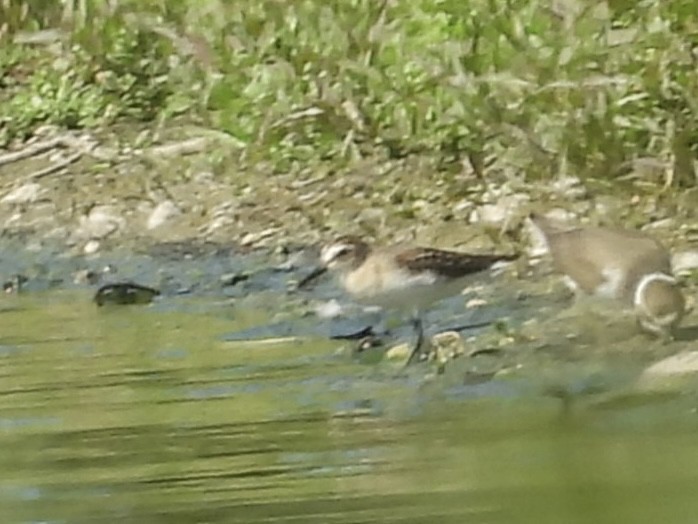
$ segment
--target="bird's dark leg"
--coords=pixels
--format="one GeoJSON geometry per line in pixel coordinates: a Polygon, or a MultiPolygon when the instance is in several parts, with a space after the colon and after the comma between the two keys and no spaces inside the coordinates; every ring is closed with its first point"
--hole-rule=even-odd
{"type": "Polygon", "coordinates": [[[419,356],[424,339],[422,322],[421,315],[419,311],[415,311],[411,319],[411,323],[415,332],[416,338],[414,347],[405,365],[408,366],[411,364],[415,357],[419,356]]]}

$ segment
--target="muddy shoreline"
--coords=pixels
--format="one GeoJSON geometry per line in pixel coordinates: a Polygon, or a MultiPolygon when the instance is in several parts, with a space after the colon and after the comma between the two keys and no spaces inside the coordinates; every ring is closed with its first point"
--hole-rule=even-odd
{"type": "Polygon", "coordinates": [[[597,181],[581,181],[573,177],[561,177],[554,182],[524,183],[495,172],[486,180],[479,179],[464,165],[460,172],[439,172],[423,157],[392,160],[377,155],[343,166],[295,166],[286,173],[274,173],[260,161],[251,167],[238,162],[239,155],[231,155],[234,146],[223,138],[192,129],[175,129],[165,132],[108,130],[99,135],[68,133],[48,128],[26,143],[0,155],[0,222],[4,234],[20,234],[38,241],[45,239],[60,242],[72,253],[90,254],[102,250],[123,249],[137,251],[160,244],[189,244],[194,251],[231,247],[240,252],[261,249],[278,253],[317,243],[334,233],[356,233],[384,242],[400,240],[444,247],[482,250],[523,248],[528,240],[520,229],[524,218],[531,209],[558,209],[572,220],[618,224],[652,230],[674,249],[684,249],[698,238],[698,224],[691,217],[690,203],[697,197],[693,190],[680,193],[673,200],[643,179],[633,184],[619,180],[612,190],[597,181]]]}
{"type": "MultiPolygon", "coordinates": [[[[347,308],[337,288],[329,281],[308,294],[289,292],[313,261],[317,244],[334,233],[359,233],[381,242],[406,241],[454,249],[534,253],[522,224],[530,209],[554,209],[564,218],[582,222],[645,227],[691,264],[698,228],[686,203],[695,197],[688,191],[670,204],[661,192],[620,187],[616,197],[592,182],[562,176],[552,184],[525,184],[495,176],[489,181],[476,180],[466,171],[448,180],[444,172],[423,177],[429,166],[416,158],[395,162],[376,157],[337,171],[298,170],[287,173],[270,173],[261,165],[236,171],[235,166],[215,158],[225,147],[218,138],[164,137],[139,149],[133,146],[141,139],[72,135],[63,142],[50,135],[36,138],[22,148],[53,140],[56,145],[11,162],[0,162],[0,212],[3,283],[26,275],[28,291],[83,289],[87,301],[102,282],[132,281],[161,290],[165,307],[184,307],[175,298],[183,296],[214,301],[202,306],[223,315],[246,310],[268,311],[263,324],[229,335],[234,338],[327,337],[365,327],[370,320],[355,309],[347,308]],[[323,305],[334,299],[343,303],[341,316],[323,319],[323,305]]],[[[595,315],[588,317],[571,307],[554,282],[525,261],[500,280],[487,282],[466,293],[477,299],[472,309],[460,296],[434,309],[430,322],[430,336],[460,323],[491,321],[490,327],[462,332],[456,340],[459,365],[447,367],[445,381],[520,381],[537,383],[539,392],[555,397],[608,390],[593,379],[626,367],[636,377],[646,367],[682,351],[691,351],[695,344],[695,310],[686,320],[686,336],[666,346],[633,332],[632,321],[595,315]]],[[[387,345],[378,350],[391,361],[390,351],[402,345],[409,331],[401,325],[391,330],[387,345]]],[[[695,294],[694,272],[683,274],[689,297],[695,294]]],[[[337,344],[350,353],[352,344],[337,344]]]]}

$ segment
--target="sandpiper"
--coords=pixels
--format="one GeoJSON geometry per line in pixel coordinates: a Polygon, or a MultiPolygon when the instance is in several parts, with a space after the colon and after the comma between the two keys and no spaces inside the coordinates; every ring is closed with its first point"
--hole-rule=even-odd
{"type": "Polygon", "coordinates": [[[415,344],[407,361],[408,366],[418,354],[423,344],[422,311],[433,303],[459,293],[466,287],[470,275],[492,268],[497,263],[516,259],[519,255],[473,254],[431,248],[398,246],[374,249],[366,242],[356,236],[342,236],[322,248],[320,256],[321,265],[299,283],[299,289],[328,270],[336,271],[345,290],[358,303],[396,310],[410,310],[412,314],[411,320],[416,336],[415,344]]]}
{"type": "Polygon", "coordinates": [[[655,239],[639,231],[602,227],[565,227],[537,214],[531,214],[529,218],[534,228],[545,240],[556,270],[564,275],[567,286],[577,293],[618,300],[635,310],[640,327],[645,331],[669,339],[685,314],[686,304],[678,284],[672,273],[670,252],[655,239]]]}

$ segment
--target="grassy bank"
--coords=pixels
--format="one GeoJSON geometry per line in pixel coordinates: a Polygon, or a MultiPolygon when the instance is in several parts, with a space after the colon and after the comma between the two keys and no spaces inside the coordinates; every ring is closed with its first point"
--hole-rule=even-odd
{"type": "Polygon", "coordinates": [[[597,2],[516,0],[417,0],[410,2],[363,0],[167,0],[77,0],[68,2],[15,0],[0,5],[0,146],[28,137],[40,124],[54,124],[71,128],[104,126],[124,118],[163,124],[180,118],[229,133],[243,146],[240,150],[243,162],[266,161],[283,173],[302,165],[328,162],[341,167],[372,154],[397,159],[417,155],[445,174],[470,170],[479,176],[503,173],[537,180],[561,173],[612,180],[633,171],[640,164],[652,167],[653,181],[681,187],[696,184],[693,162],[698,144],[698,15],[692,0],[666,0],[597,2]]]}

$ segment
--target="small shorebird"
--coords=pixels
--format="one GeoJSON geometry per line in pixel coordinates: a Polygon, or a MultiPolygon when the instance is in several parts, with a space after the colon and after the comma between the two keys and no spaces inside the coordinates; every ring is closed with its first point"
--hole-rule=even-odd
{"type": "Polygon", "coordinates": [[[422,311],[434,302],[460,293],[466,287],[469,276],[490,268],[498,262],[515,260],[519,255],[501,255],[471,254],[431,248],[397,246],[375,249],[356,236],[342,236],[322,248],[320,257],[321,265],[298,284],[299,289],[329,270],[337,272],[345,291],[359,303],[397,310],[411,310],[413,327],[416,335],[416,342],[407,361],[408,366],[421,349],[423,341],[422,311]]]}
{"type": "Polygon", "coordinates": [[[540,215],[532,213],[529,217],[534,228],[545,240],[556,270],[565,276],[565,282],[574,292],[621,301],[635,310],[640,327],[646,331],[665,338],[670,336],[685,315],[686,303],[677,282],[672,273],[670,254],[662,244],[653,238],[639,231],[600,227],[563,227],[540,215]]]}

